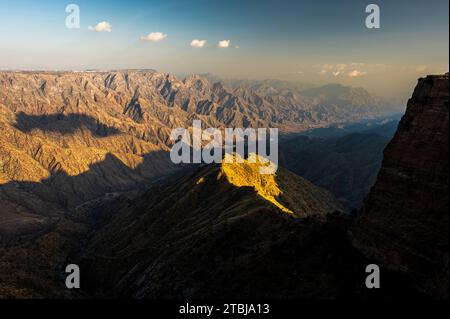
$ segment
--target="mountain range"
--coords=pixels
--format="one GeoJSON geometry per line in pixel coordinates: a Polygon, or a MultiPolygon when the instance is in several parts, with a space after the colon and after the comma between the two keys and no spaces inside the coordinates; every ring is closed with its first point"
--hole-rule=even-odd
{"type": "MultiPolygon", "coordinates": [[[[381,195],[369,195],[354,233],[360,237],[348,237],[355,221],[344,211],[357,210],[374,182],[382,160],[382,152],[396,126],[395,122],[360,132],[325,138],[310,135],[311,130],[380,118],[384,113],[385,107],[363,90],[333,85],[295,90],[265,83],[233,87],[198,76],[190,76],[182,80],[172,75],[149,70],[105,72],[0,72],[0,297],[46,297],[82,298],[87,297],[127,298],[224,297],[328,298],[366,296],[355,273],[372,258],[381,259],[386,250],[374,251],[362,231],[378,213],[371,213],[371,197],[386,199],[381,195]],[[172,128],[191,127],[193,119],[200,119],[206,127],[279,127],[281,134],[280,158],[282,166],[276,174],[262,177],[253,164],[175,166],[167,155],[173,143],[169,138],[172,128]],[[83,272],[83,291],[69,291],[64,288],[64,265],[71,262],[79,264],[83,272]]],[[[392,259],[382,264],[393,279],[388,284],[387,295],[399,292],[442,295],[440,288],[416,285],[416,277],[424,274],[416,271],[412,279],[402,267],[392,267],[392,259]]],[[[415,127],[418,131],[431,123],[413,105],[426,105],[434,96],[448,122],[448,94],[440,93],[442,78],[431,78],[432,91],[420,85],[408,109],[407,118],[415,113],[421,119],[415,127]]],[[[417,122],[403,119],[394,139],[407,144],[401,133],[417,122]]],[[[392,151],[389,155],[394,166],[401,151],[392,151]]],[[[437,152],[432,152],[422,158],[434,163],[437,152]]],[[[429,137],[435,151],[445,145],[429,137]]],[[[441,218],[443,204],[431,215],[441,218]]],[[[436,134],[443,134],[445,127],[435,127],[436,134]]],[[[405,170],[420,165],[413,160],[405,170]]],[[[435,180],[444,188],[448,180],[435,180]]],[[[441,230],[439,242],[449,233],[441,230]]],[[[414,185],[427,178],[422,173],[414,185]]],[[[387,223],[383,217],[374,223],[387,223]]],[[[388,230],[395,234],[394,224],[388,230]]]]}
{"type": "Polygon", "coordinates": [[[309,99],[287,89],[241,87],[230,89],[219,83],[213,83],[199,76],[193,76],[180,80],[172,75],[149,70],[137,71],[95,72],[0,72],[0,94],[1,158],[0,182],[3,186],[0,196],[9,203],[7,211],[11,225],[17,223],[22,226],[9,227],[20,233],[22,228],[27,229],[27,223],[23,224],[23,218],[15,219],[17,209],[28,216],[33,225],[47,224],[42,220],[42,212],[52,215],[51,211],[75,211],[79,205],[102,197],[106,194],[131,190],[176,172],[181,168],[173,165],[167,154],[173,142],[169,138],[171,130],[178,127],[191,127],[193,119],[201,119],[205,126],[220,127],[279,127],[282,133],[301,131],[317,127],[326,127],[334,123],[344,121],[348,122],[379,116],[379,105],[367,93],[363,94],[364,99],[353,100],[346,87],[343,93],[351,105],[361,102],[354,110],[331,103],[325,105],[321,98],[331,99],[335,97],[323,95],[309,99]],[[50,204],[54,209],[41,209],[50,204]]]}

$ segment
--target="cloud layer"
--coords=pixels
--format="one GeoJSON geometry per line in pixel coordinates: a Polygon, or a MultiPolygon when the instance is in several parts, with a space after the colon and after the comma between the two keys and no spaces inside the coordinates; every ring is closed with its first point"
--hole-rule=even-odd
{"type": "Polygon", "coordinates": [[[160,41],[165,40],[163,39],[167,38],[167,34],[165,34],[161,32],[152,32],[145,36],[142,36],[141,39],[143,41],[157,42],[160,41]]]}
{"type": "Polygon", "coordinates": [[[363,76],[367,74],[367,72],[361,70],[356,68],[357,67],[362,67],[367,66],[363,63],[351,63],[350,65],[348,64],[324,64],[320,66],[319,75],[325,75],[329,74],[334,76],[335,77],[339,77],[347,75],[348,77],[353,78],[363,76]]]}
{"type": "Polygon", "coordinates": [[[100,32],[112,32],[112,25],[109,23],[105,21],[99,23],[94,27],[90,26],[87,28],[91,31],[100,32]]]}

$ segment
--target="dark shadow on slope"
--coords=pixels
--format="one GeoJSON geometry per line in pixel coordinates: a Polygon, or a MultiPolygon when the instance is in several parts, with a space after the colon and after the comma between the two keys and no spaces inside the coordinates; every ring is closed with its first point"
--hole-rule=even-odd
{"type": "Polygon", "coordinates": [[[67,291],[63,279],[67,256],[82,252],[90,230],[108,222],[115,212],[117,207],[133,200],[133,198],[150,187],[158,189],[159,185],[178,178],[193,166],[176,166],[170,161],[169,154],[163,150],[144,154],[142,163],[131,169],[113,154],[107,154],[103,161],[92,164],[86,172],[72,177],[65,171],[58,169],[53,170],[50,177],[40,182],[10,182],[0,185],[0,298],[64,298],[79,297],[76,291],[67,291]]]}
{"type": "Polygon", "coordinates": [[[116,128],[109,126],[90,116],[85,114],[69,114],[31,115],[21,112],[16,115],[16,124],[13,126],[25,133],[28,133],[36,129],[43,130],[41,131],[55,132],[66,135],[72,134],[81,129],[88,129],[94,136],[103,137],[118,134],[121,132],[116,128]]]}
{"type": "Polygon", "coordinates": [[[378,173],[380,169],[383,157],[383,151],[389,142],[391,137],[370,133],[354,133],[336,138],[322,138],[299,135],[290,137],[280,141],[280,165],[309,180],[314,184],[327,190],[334,194],[339,201],[345,206],[348,212],[359,208],[363,200],[375,182],[378,173]]]}
{"type": "Polygon", "coordinates": [[[0,186],[0,244],[6,242],[13,243],[22,238],[28,238],[40,234],[56,221],[63,217],[69,217],[84,222],[90,222],[97,219],[93,216],[88,216],[87,211],[88,206],[97,207],[101,201],[116,198],[127,192],[143,190],[161,181],[165,180],[194,168],[189,166],[177,166],[171,162],[169,153],[162,151],[157,151],[143,155],[143,162],[133,169],[129,167],[113,154],[107,154],[104,160],[90,165],[89,170],[76,176],[71,176],[64,171],[56,169],[52,172],[50,177],[38,183],[34,182],[10,182],[0,186]],[[78,208],[84,205],[80,213],[78,208]]]}

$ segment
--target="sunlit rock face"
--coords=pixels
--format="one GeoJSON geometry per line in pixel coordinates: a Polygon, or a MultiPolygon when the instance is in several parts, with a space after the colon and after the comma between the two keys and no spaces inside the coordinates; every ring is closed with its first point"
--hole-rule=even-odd
{"type": "Polygon", "coordinates": [[[275,164],[255,154],[250,154],[247,159],[240,158],[239,154],[226,154],[225,158],[222,164],[222,172],[227,178],[228,182],[238,187],[253,187],[257,194],[273,204],[282,211],[289,214],[294,214],[291,210],[282,205],[277,199],[282,193],[282,191],[277,183],[275,173],[269,174],[262,174],[261,171],[270,166],[274,166],[275,164]]]}
{"type": "Polygon", "coordinates": [[[448,194],[449,174],[449,78],[448,74],[437,76],[430,76],[420,79],[394,138],[385,150],[384,161],[376,183],[366,200],[361,214],[353,230],[353,242],[365,255],[378,261],[388,268],[402,272],[413,279],[420,290],[433,296],[448,297],[449,265],[449,213],[448,208],[449,198],[448,194]]]}

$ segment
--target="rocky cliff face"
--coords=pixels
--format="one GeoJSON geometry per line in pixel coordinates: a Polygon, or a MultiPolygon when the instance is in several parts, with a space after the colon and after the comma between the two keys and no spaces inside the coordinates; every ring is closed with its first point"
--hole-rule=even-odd
{"type": "Polygon", "coordinates": [[[449,265],[449,213],[448,209],[449,199],[448,191],[449,177],[449,78],[448,74],[437,76],[430,76],[420,79],[394,138],[385,150],[384,161],[376,183],[365,201],[362,213],[353,229],[353,241],[355,246],[368,257],[373,259],[382,265],[392,270],[399,271],[410,277],[420,291],[435,297],[448,297],[449,265]]]}

